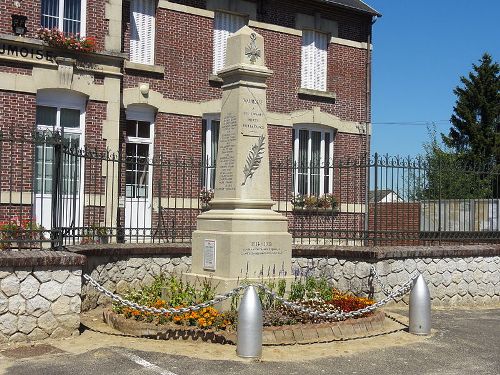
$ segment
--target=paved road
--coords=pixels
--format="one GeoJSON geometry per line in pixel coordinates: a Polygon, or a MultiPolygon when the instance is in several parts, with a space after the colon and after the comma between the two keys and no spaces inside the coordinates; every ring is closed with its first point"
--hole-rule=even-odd
{"type": "MultiPolygon", "coordinates": [[[[218,374],[274,374],[278,375],[309,374],[445,374],[469,374],[480,375],[485,374],[500,375],[500,309],[482,310],[443,310],[433,311],[433,327],[436,331],[431,338],[405,341],[405,337],[413,336],[402,332],[382,337],[359,340],[353,344],[345,343],[318,344],[313,346],[293,347],[274,349],[266,349],[267,352],[276,350],[274,360],[257,363],[250,363],[233,360],[218,360],[196,359],[186,356],[162,353],[147,349],[143,344],[140,351],[134,345],[128,347],[103,345],[94,349],[77,354],[67,353],[54,354],[15,360],[4,372],[17,375],[54,374],[91,375],[96,374],[152,374],[175,375],[201,374],[205,375],[218,374]],[[298,352],[293,362],[283,354],[288,350],[298,352]],[[323,357],[311,360],[308,354],[312,351],[317,355],[322,352],[323,357]]],[[[212,358],[235,358],[211,343],[212,358]]],[[[177,345],[169,342],[161,345],[177,345]]],[[[0,363],[7,358],[0,358],[0,363]]]]}

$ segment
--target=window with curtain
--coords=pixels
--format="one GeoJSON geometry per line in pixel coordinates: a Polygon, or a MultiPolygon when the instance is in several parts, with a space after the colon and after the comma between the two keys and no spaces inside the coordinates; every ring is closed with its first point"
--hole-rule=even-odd
{"type": "Polygon", "coordinates": [[[156,4],[155,0],[132,0],[130,6],[130,62],[150,65],[154,65],[155,26],[155,16],[156,4]]]}
{"type": "Polygon", "coordinates": [[[42,27],[51,29],[56,28],[68,34],[78,34],[85,35],[85,27],[84,20],[86,0],[42,0],[41,5],[41,25],[42,27]]]}
{"type": "Polygon", "coordinates": [[[220,122],[218,118],[207,118],[203,120],[202,126],[203,132],[202,152],[203,158],[203,163],[202,180],[203,188],[210,189],[215,189],[215,166],[217,155],[220,122]]]}
{"type": "Polygon", "coordinates": [[[333,131],[311,128],[295,128],[293,132],[294,158],[294,186],[295,194],[306,195],[313,195],[318,196],[332,192],[333,188],[332,178],[333,174],[332,171],[333,139],[333,131]]]}
{"type": "Polygon", "coordinates": [[[227,47],[227,39],[245,25],[246,21],[245,17],[229,13],[221,12],[216,12],[214,19],[214,38],[213,42],[214,46],[213,65],[213,73],[216,74],[224,67],[227,47]]]}
{"type": "Polygon", "coordinates": [[[322,91],[326,91],[327,87],[327,66],[328,44],[328,35],[326,34],[311,30],[303,30],[302,47],[301,70],[301,87],[307,89],[322,91]]]}

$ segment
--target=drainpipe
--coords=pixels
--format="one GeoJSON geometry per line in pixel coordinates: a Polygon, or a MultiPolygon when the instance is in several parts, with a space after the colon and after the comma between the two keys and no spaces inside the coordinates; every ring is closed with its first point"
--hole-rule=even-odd
{"type": "Polygon", "coordinates": [[[366,117],[365,122],[366,126],[365,133],[366,131],[365,150],[366,177],[365,190],[365,223],[364,227],[365,235],[365,242],[368,237],[369,225],[369,201],[370,179],[370,153],[371,143],[370,124],[371,120],[369,117],[370,112],[371,90],[371,48],[370,50],[372,39],[372,27],[377,20],[377,16],[373,16],[372,19],[367,39],[366,58],[366,117]]]}

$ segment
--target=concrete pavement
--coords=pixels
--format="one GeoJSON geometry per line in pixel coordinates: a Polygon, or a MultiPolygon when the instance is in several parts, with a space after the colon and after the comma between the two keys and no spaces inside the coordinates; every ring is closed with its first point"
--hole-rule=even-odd
{"type": "Polygon", "coordinates": [[[383,336],[365,339],[314,345],[265,348],[262,362],[249,362],[238,359],[234,353],[235,347],[204,343],[158,341],[125,337],[86,331],[80,337],[54,342],[46,342],[42,355],[36,355],[36,346],[32,348],[21,346],[0,351],[0,369],[3,373],[20,375],[53,374],[91,375],[96,374],[162,374],[167,375],[210,374],[274,374],[278,375],[309,374],[463,374],[500,374],[500,308],[492,309],[467,309],[433,310],[433,334],[429,337],[418,337],[402,331],[383,336]]]}

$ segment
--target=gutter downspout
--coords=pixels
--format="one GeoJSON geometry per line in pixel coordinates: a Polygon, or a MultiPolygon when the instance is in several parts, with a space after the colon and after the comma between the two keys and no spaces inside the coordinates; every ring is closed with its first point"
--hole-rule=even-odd
{"type": "Polygon", "coordinates": [[[364,226],[365,236],[364,246],[366,246],[368,241],[369,221],[370,216],[369,203],[370,179],[370,172],[371,168],[370,163],[371,135],[371,120],[370,116],[371,88],[371,66],[372,68],[371,60],[372,56],[371,52],[372,34],[372,28],[377,20],[377,16],[373,16],[367,39],[366,62],[366,123],[365,121],[366,126],[365,165],[366,171],[365,194],[365,221],[364,226]]]}

